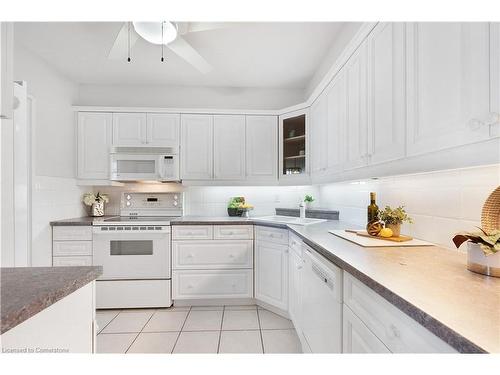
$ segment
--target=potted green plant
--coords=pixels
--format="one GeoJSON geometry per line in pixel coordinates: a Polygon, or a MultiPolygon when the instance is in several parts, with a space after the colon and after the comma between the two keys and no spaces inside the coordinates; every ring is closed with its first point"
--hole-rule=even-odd
{"type": "Polygon", "coordinates": [[[393,210],[390,206],[386,206],[384,210],[380,212],[380,220],[384,222],[386,228],[391,228],[394,237],[400,236],[401,224],[404,222],[413,223],[412,219],[408,216],[404,208],[404,206],[400,206],[394,209],[393,210]]]}
{"type": "Polygon", "coordinates": [[[241,206],[245,204],[245,198],[243,197],[232,197],[229,202],[228,205],[227,212],[228,210],[228,215],[232,217],[237,216],[241,216],[243,213],[243,209],[242,211],[241,206]]]}
{"type": "Polygon", "coordinates": [[[305,195],[304,200],[304,205],[306,209],[310,208],[311,203],[314,201],[314,197],[313,199],[312,195],[305,195]]]}
{"type": "Polygon", "coordinates": [[[96,194],[90,192],[84,194],[82,200],[84,204],[91,207],[90,216],[99,217],[104,215],[104,203],[109,203],[109,197],[106,195],[99,192],[96,194]]]}
{"type": "Polygon", "coordinates": [[[480,232],[469,233],[471,232],[458,233],[453,238],[453,242],[458,249],[464,242],[467,242],[467,269],[474,272],[490,276],[500,277],[500,230],[498,229],[492,230],[488,232],[480,228],[480,232]]]}

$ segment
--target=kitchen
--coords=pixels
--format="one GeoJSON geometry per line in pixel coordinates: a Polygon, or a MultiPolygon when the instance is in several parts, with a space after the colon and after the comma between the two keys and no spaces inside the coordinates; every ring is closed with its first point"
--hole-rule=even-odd
{"type": "Polygon", "coordinates": [[[500,22],[220,22],[125,22],[1,22],[2,92],[2,239],[2,352],[30,352],[31,348],[76,353],[276,353],[500,353],[500,242],[500,22]]]}

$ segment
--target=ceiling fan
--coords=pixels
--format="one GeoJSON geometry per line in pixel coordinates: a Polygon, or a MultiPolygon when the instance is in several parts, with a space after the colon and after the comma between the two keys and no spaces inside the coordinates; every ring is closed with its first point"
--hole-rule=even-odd
{"type": "Polygon", "coordinates": [[[189,33],[206,31],[230,27],[231,23],[201,22],[174,22],[165,21],[161,22],[125,22],[120,29],[108,54],[108,58],[113,60],[130,58],[130,52],[140,37],[150,43],[163,46],[165,46],[171,50],[199,71],[205,74],[211,71],[213,68],[182,36],[189,33]]]}

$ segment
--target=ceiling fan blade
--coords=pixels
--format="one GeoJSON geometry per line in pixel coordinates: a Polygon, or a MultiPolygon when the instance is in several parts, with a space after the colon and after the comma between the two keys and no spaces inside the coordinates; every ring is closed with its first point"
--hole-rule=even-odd
{"type": "Polygon", "coordinates": [[[212,30],[228,28],[232,27],[237,23],[231,22],[189,22],[187,26],[187,31],[185,32],[195,32],[208,31],[212,30]]]}
{"type": "MultiPolygon", "coordinates": [[[[108,54],[108,59],[115,60],[125,60],[128,55],[128,33],[129,23],[125,22],[118,33],[112,46],[108,54]]],[[[135,31],[132,25],[130,23],[130,49],[132,49],[139,37],[135,31]]]]}
{"type": "Polygon", "coordinates": [[[206,74],[214,68],[188,43],[188,42],[179,35],[175,40],[167,45],[170,49],[202,73],[206,74]]]}

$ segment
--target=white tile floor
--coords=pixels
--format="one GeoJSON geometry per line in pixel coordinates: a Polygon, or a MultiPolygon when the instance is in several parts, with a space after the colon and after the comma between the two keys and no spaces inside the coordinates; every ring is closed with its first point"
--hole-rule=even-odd
{"type": "Polygon", "coordinates": [[[249,306],[177,307],[166,309],[97,310],[97,321],[99,328],[97,339],[97,353],[300,353],[300,343],[291,321],[254,305],[249,306]]]}

